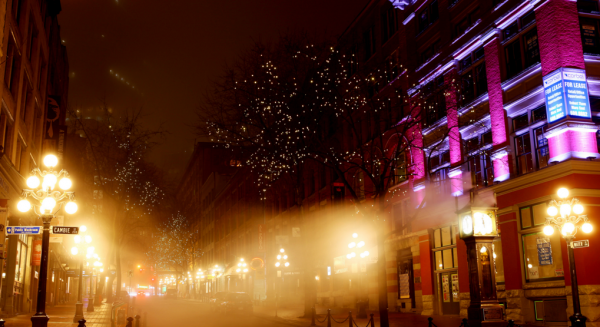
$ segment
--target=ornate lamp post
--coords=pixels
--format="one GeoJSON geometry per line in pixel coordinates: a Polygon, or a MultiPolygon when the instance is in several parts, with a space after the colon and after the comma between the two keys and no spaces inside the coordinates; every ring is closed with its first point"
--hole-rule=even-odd
{"type": "Polygon", "coordinates": [[[247,273],[248,272],[247,263],[243,261],[245,260],[242,258],[240,258],[238,264],[237,263],[238,268],[236,269],[236,273],[238,273],[240,281],[242,284],[242,291],[244,291],[245,290],[244,285],[244,281],[243,277],[245,277],[245,273],[247,273]]]}
{"type": "Polygon", "coordinates": [[[507,326],[503,319],[503,310],[497,299],[494,262],[492,241],[498,236],[496,221],[495,208],[485,207],[468,207],[459,212],[459,226],[460,238],[465,241],[467,248],[470,295],[470,305],[468,309],[468,323],[470,327],[489,326],[507,326]]]}
{"type": "Polygon", "coordinates": [[[560,200],[552,200],[549,202],[547,212],[550,217],[547,217],[543,233],[549,236],[553,234],[556,228],[561,233],[567,244],[570,275],[574,314],[569,318],[573,327],[585,327],[587,318],[581,314],[576,268],[574,257],[573,241],[579,228],[585,233],[589,233],[593,230],[593,226],[589,223],[587,215],[582,215],[584,208],[577,198],[567,199],[569,192],[566,188],[560,188],[557,193],[560,200]]]}
{"type": "MultiPolygon", "coordinates": [[[[358,242],[358,234],[353,232],[352,237],[352,241],[347,245],[351,252],[346,255],[347,259],[352,260],[350,259],[356,258],[356,252],[365,247],[365,242],[361,240],[358,242]]],[[[366,300],[359,300],[358,304],[359,308],[359,312],[358,313],[357,318],[367,318],[366,309],[366,300]]],[[[362,287],[361,274],[360,260],[359,258],[358,266],[358,270],[359,292],[362,287]]],[[[370,255],[369,251],[365,250],[359,254],[360,258],[364,259],[370,255]]]]}
{"type": "MultiPolygon", "coordinates": [[[[76,306],[76,311],[73,320],[74,324],[80,321],[78,320],[84,319],[83,310],[82,294],[83,282],[83,271],[84,255],[91,257],[94,251],[94,247],[86,245],[92,243],[92,237],[89,235],[78,235],[73,238],[77,246],[72,247],[71,252],[74,256],[80,255],[80,268],[79,275],[78,292],[78,296],[76,306]],[[81,244],[81,252],[79,248],[80,248],[79,244],[81,244]]],[[[86,226],[81,226],[80,231],[84,233],[86,232],[87,228],[86,226]]]]}
{"type": "Polygon", "coordinates": [[[44,165],[49,169],[42,171],[37,168],[33,169],[31,175],[27,180],[27,186],[31,189],[24,189],[22,195],[24,199],[18,202],[17,207],[19,211],[24,212],[31,210],[32,206],[36,214],[41,218],[43,223],[42,250],[36,311],[31,319],[33,327],[43,327],[47,326],[49,318],[45,312],[46,290],[48,262],[49,236],[50,222],[64,203],[65,211],[69,214],[74,214],[77,210],[77,205],[74,201],[74,192],[66,192],[71,188],[72,183],[68,176],[68,172],[64,170],[57,172],[52,169],[58,165],[58,160],[56,156],[52,155],[47,155],[43,160],[44,165]],[[57,183],[59,188],[64,191],[55,190],[57,183]]]}

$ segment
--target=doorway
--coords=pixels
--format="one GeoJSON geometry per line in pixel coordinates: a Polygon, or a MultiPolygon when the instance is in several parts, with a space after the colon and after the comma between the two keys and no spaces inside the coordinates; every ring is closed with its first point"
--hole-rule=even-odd
{"type": "Polygon", "coordinates": [[[452,271],[450,272],[442,272],[438,274],[438,280],[440,300],[441,304],[442,314],[447,315],[456,315],[460,314],[459,286],[458,283],[458,271],[452,271]]]}

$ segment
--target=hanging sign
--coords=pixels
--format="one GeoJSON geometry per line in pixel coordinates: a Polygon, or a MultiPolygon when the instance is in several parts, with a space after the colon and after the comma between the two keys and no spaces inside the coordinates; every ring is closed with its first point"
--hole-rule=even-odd
{"type": "Polygon", "coordinates": [[[540,267],[541,266],[546,265],[552,265],[553,263],[551,246],[550,241],[550,239],[546,238],[538,238],[537,241],[538,258],[540,267]]]}
{"type": "Polygon", "coordinates": [[[591,118],[591,114],[585,70],[572,68],[560,68],[555,71],[545,76],[543,79],[545,99],[548,122],[551,123],[559,120],[565,117],[591,118]]]}
{"type": "Polygon", "coordinates": [[[42,240],[33,240],[33,249],[31,258],[32,262],[32,266],[40,266],[41,262],[42,250],[42,240]]]}
{"type": "Polygon", "coordinates": [[[578,248],[589,247],[589,240],[580,240],[578,241],[573,241],[572,244],[572,248],[578,248]]]}

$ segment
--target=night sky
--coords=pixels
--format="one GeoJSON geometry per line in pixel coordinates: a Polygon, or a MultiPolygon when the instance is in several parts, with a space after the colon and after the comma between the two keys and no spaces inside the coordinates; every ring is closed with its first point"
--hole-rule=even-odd
{"type": "Polygon", "coordinates": [[[70,78],[69,107],[84,110],[90,117],[98,114],[97,109],[104,103],[116,113],[143,108],[145,127],[154,128],[161,127],[169,132],[151,156],[158,165],[168,170],[172,177],[179,177],[187,162],[196,138],[192,126],[196,119],[195,112],[204,92],[209,88],[210,82],[218,77],[226,63],[230,63],[255,40],[274,40],[280,33],[302,29],[307,32],[339,36],[370,0],[329,0],[278,1],[256,0],[250,1],[212,0],[167,1],[161,0],[62,0],[62,11],[59,16],[63,41],[67,48],[71,73],[70,78]]]}

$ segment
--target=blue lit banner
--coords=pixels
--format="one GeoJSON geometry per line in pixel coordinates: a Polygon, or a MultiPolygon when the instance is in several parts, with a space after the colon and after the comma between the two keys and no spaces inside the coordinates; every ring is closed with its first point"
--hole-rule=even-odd
{"type": "Polygon", "coordinates": [[[566,111],[564,99],[564,91],[561,70],[559,70],[545,76],[543,79],[546,107],[548,122],[551,123],[560,119],[564,118],[566,115],[566,111]]]}
{"type": "Polygon", "coordinates": [[[587,118],[591,118],[591,114],[586,77],[584,70],[580,69],[563,68],[563,78],[566,97],[567,109],[568,116],[587,118]]]}
{"type": "Polygon", "coordinates": [[[551,123],[566,117],[590,118],[591,114],[589,100],[585,70],[581,69],[565,68],[560,68],[555,71],[547,75],[543,78],[546,107],[548,122],[551,123]]]}

